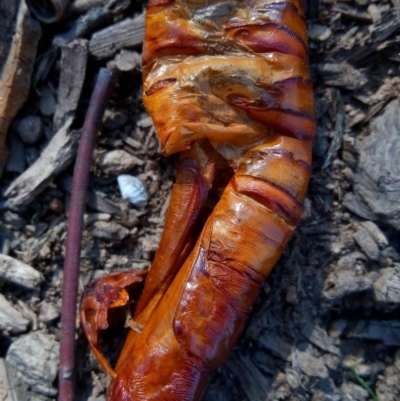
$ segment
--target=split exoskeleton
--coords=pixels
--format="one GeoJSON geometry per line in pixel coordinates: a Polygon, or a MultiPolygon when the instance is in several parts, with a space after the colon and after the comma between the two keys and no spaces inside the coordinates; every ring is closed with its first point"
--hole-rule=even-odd
{"type": "Polygon", "coordinates": [[[203,396],[212,372],[225,361],[242,331],[261,285],[276,263],[300,219],[311,169],[311,148],[315,133],[313,94],[308,65],[307,30],[302,0],[254,0],[151,0],[147,7],[146,30],[143,52],[144,103],[151,116],[165,156],[181,151],[181,158],[159,249],[146,279],[144,289],[134,314],[136,330],[131,330],[115,369],[111,369],[97,348],[97,330],[107,327],[106,314],[107,309],[129,302],[125,287],[142,279],[137,272],[119,272],[94,284],[83,299],[81,314],[84,328],[92,347],[105,369],[114,377],[108,396],[110,401],[195,401],[203,396]],[[233,168],[233,174],[198,235],[194,229],[207,204],[209,191],[219,183],[223,165],[233,168]]]}

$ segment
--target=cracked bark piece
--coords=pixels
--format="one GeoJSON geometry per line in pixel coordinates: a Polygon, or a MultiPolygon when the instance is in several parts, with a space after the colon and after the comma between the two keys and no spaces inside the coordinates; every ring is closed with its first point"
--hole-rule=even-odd
{"type": "Polygon", "coordinates": [[[398,161],[400,157],[400,143],[398,139],[400,130],[400,103],[397,98],[386,106],[383,113],[372,121],[370,135],[356,141],[356,148],[360,155],[359,164],[354,175],[354,189],[352,194],[347,194],[344,199],[344,205],[351,211],[361,217],[390,225],[397,230],[400,230],[400,206],[399,202],[400,192],[400,165],[398,161]]]}

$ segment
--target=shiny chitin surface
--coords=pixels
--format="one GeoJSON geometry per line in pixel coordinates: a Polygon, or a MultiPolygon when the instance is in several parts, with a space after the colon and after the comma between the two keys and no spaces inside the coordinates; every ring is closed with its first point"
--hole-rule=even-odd
{"type": "Polygon", "coordinates": [[[178,222],[164,237],[162,263],[149,273],[142,300],[135,318],[144,328],[141,333],[131,333],[116,368],[116,378],[111,385],[109,401],[187,401],[200,400],[205,391],[211,372],[224,362],[243,328],[261,284],[276,263],[300,218],[310,172],[311,146],[315,131],[313,97],[308,65],[306,24],[301,0],[235,0],[151,0],[147,8],[146,31],[143,54],[144,102],[153,120],[165,155],[189,150],[196,141],[207,142],[233,166],[234,175],[208,219],[191,252],[187,253],[188,233],[192,223],[185,213],[193,214],[203,203],[212,180],[202,157],[183,152],[183,166],[190,173],[176,185],[171,222],[178,222]],[[173,257],[173,266],[168,266],[168,274],[176,274],[173,280],[163,278],[162,284],[154,284],[159,274],[168,263],[167,248],[173,257]],[[179,236],[181,224],[185,233],[179,236]]]}

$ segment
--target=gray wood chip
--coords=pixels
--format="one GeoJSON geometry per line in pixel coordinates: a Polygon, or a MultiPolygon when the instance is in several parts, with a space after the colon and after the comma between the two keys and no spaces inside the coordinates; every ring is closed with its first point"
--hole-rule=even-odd
{"type": "Polygon", "coordinates": [[[378,261],[380,257],[380,253],[379,248],[377,244],[369,233],[364,227],[360,226],[357,230],[353,235],[353,237],[358,244],[369,258],[375,261],[378,261]]]}
{"type": "Polygon", "coordinates": [[[15,368],[18,373],[19,378],[24,382],[30,386],[33,391],[49,397],[55,397],[58,391],[52,386],[57,376],[59,360],[59,343],[54,340],[51,336],[40,332],[34,332],[21,337],[12,343],[7,353],[6,360],[8,364],[15,368]]]}
{"type": "Polygon", "coordinates": [[[8,332],[12,334],[20,333],[26,331],[29,323],[29,320],[24,317],[19,311],[12,306],[2,294],[0,294],[0,329],[8,332]]]}
{"type": "Polygon", "coordinates": [[[385,235],[375,223],[371,221],[366,221],[361,223],[361,224],[368,232],[374,240],[379,246],[380,248],[384,248],[389,245],[388,239],[385,235]]]}
{"type": "Polygon", "coordinates": [[[92,231],[95,237],[104,239],[112,241],[120,241],[127,237],[131,231],[121,225],[114,222],[97,221],[99,222],[94,223],[92,231]]]}
{"type": "Polygon", "coordinates": [[[297,350],[292,356],[295,361],[294,364],[297,363],[301,370],[308,376],[314,377],[327,378],[329,374],[328,370],[323,361],[322,358],[317,358],[313,356],[307,352],[302,352],[297,350]]]}
{"type": "Polygon", "coordinates": [[[112,150],[114,151],[107,152],[100,157],[98,164],[99,167],[104,173],[112,175],[116,175],[128,172],[134,168],[134,167],[143,165],[144,161],[134,156],[123,150],[112,150]]]}
{"type": "Polygon", "coordinates": [[[381,274],[374,284],[374,295],[377,302],[381,302],[391,304],[400,304],[400,277],[398,269],[394,268],[385,268],[380,270],[381,274]]]}
{"type": "Polygon", "coordinates": [[[341,87],[350,90],[354,90],[359,88],[366,84],[368,81],[367,77],[358,69],[356,69],[349,64],[345,62],[340,63],[324,62],[319,64],[318,65],[318,70],[325,84],[329,86],[341,87]]]}
{"type": "Polygon", "coordinates": [[[328,39],[332,34],[332,31],[327,27],[322,25],[316,24],[310,24],[309,26],[308,37],[312,40],[320,41],[324,41],[328,39]]]}
{"type": "Polygon", "coordinates": [[[7,366],[4,359],[0,357],[0,400],[3,401],[18,401],[18,399],[16,394],[13,388],[13,384],[10,379],[10,376],[8,372],[7,366]]]}
{"type": "Polygon", "coordinates": [[[395,347],[400,347],[400,322],[395,320],[391,321],[362,320],[353,323],[351,330],[346,333],[349,338],[360,338],[370,340],[380,341],[388,346],[395,347]]]}
{"type": "Polygon", "coordinates": [[[5,196],[9,198],[9,201],[12,206],[26,205],[32,201],[36,195],[40,193],[52,180],[56,175],[70,165],[75,155],[79,137],[79,131],[74,131],[70,132],[69,128],[72,122],[72,118],[69,118],[61,129],[54,136],[42,153],[39,159],[29,168],[15,180],[11,184],[5,191],[5,196]]]}
{"type": "Polygon", "coordinates": [[[88,40],[79,39],[73,41],[62,47],[61,52],[61,70],[57,104],[53,119],[53,125],[55,130],[60,129],[64,121],[69,117],[73,117],[77,109],[86,73],[86,68],[88,53],[88,40]]]}
{"type": "Polygon", "coordinates": [[[379,273],[373,272],[359,276],[354,272],[345,270],[331,273],[326,280],[325,287],[322,294],[324,299],[333,302],[340,301],[342,298],[365,291],[373,291],[375,280],[379,277],[379,273]]]}
{"type": "Polygon", "coordinates": [[[0,278],[6,281],[9,281],[27,288],[32,289],[37,289],[39,284],[44,281],[43,275],[32,267],[9,256],[0,254],[0,278]]]}
{"type": "Polygon", "coordinates": [[[339,343],[337,340],[329,336],[326,331],[321,328],[316,326],[310,322],[301,327],[301,331],[308,341],[309,341],[321,349],[331,353],[335,355],[340,355],[339,348],[335,344],[339,343]]]}
{"type": "Polygon", "coordinates": [[[355,145],[360,156],[359,165],[354,175],[354,189],[353,194],[347,194],[344,199],[344,205],[354,213],[368,220],[379,221],[390,225],[400,231],[400,179],[400,143],[399,139],[400,125],[400,102],[397,98],[386,106],[383,113],[371,122],[370,135],[366,137],[357,139],[355,145]]]}
{"type": "Polygon", "coordinates": [[[265,333],[258,338],[258,344],[262,347],[270,351],[279,357],[284,360],[288,360],[292,347],[292,345],[275,335],[269,333],[265,333]]]}
{"type": "Polygon", "coordinates": [[[113,25],[95,33],[89,43],[89,52],[95,57],[99,59],[111,57],[119,50],[123,48],[128,48],[140,45],[143,41],[144,35],[144,14],[142,14],[133,19],[129,18],[119,22],[113,25]]]}

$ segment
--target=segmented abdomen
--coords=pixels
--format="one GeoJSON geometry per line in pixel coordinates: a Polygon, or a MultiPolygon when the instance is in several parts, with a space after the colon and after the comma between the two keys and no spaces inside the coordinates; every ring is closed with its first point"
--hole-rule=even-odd
{"type": "Polygon", "coordinates": [[[313,140],[314,131],[312,86],[309,77],[307,58],[307,32],[301,0],[281,1],[261,0],[235,1],[231,0],[207,1],[163,1],[151,1],[147,9],[146,34],[143,51],[144,103],[153,119],[164,153],[168,155],[186,149],[196,140],[207,137],[227,159],[236,159],[243,151],[266,137],[276,133],[286,135],[309,143],[313,140]]]}
{"type": "Polygon", "coordinates": [[[164,153],[168,155],[189,148],[194,141],[205,138],[233,165],[235,173],[209,218],[193,250],[164,295],[138,339],[132,354],[121,365],[111,391],[110,399],[144,401],[189,401],[201,399],[210,371],[223,363],[241,332],[261,284],[276,263],[300,218],[310,172],[311,146],[315,132],[312,88],[308,68],[306,24],[301,0],[280,1],[272,0],[154,0],[149,3],[146,20],[146,34],[143,54],[144,102],[153,120],[164,153]]]}

